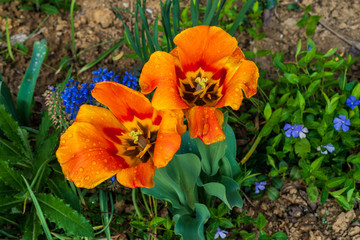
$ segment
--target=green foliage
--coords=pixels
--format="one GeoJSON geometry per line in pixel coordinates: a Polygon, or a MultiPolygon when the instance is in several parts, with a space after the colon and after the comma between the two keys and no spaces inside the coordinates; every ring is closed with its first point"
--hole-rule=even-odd
{"type": "MultiPolygon", "coordinates": [[[[310,201],[316,201],[319,197],[322,204],[330,196],[334,197],[344,209],[351,209],[358,196],[354,183],[359,176],[360,163],[356,149],[360,142],[358,125],[359,121],[359,106],[349,107],[346,102],[349,97],[353,96],[359,100],[360,86],[358,82],[349,80],[347,74],[354,63],[358,58],[353,59],[350,55],[344,58],[336,53],[336,49],[331,49],[326,53],[317,52],[315,43],[309,38],[306,43],[306,51],[302,51],[303,44],[300,40],[297,46],[294,63],[283,64],[283,53],[276,53],[272,54],[274,66],[278,69],[278,79],[263,80],[259,78],[259,86],[265,86],[262,91],[268,91],[268,96],[260,100],[261,111],[266,122],[259,133],[260,141],[248,164],[248,168],[256,171],[261,171],[258,166],[265,161],[271,168],[268,177],[272,179],[282,174],[285,179],[287,172],[292,180],[302,178],[307,185],[307,192],[310,201]],[[309,131],[302,137],[286,137],[284,127],[286,123],[292,125],[297,124],[309,131]],[[336,129],[334,121],[340,115],[345,115],[351,122],[350,129],[346,131],[336,129]]],[[[266,192],[270,199],[276,200],[279,196],[276,182],[272,181],[273,186],[267,187],[266,192]]]]}
{"type": "Polygon", "coordinates": [[[306,34],[307,36],[311,36],[314,35],[317,25],[321,18],[321,16],[317,15],[310,15],[310,13],[312,10],[312,9],[311,5],[309,5],[305,8],[305,12],[301,20],[298,21],[296,25],[300,27],[306,27],[306,34]]]}
{"type": "Polygon", "coordinates": [[[19,8],[23,10],[34,11],[38,11],[40,10],[45,13],[50,15],[55,14],[59,14],[61,9],[68,10],[70,9],[70,5],[69,0],[29,0],[31,1],[19,0],[22,2],[19,8]]]}

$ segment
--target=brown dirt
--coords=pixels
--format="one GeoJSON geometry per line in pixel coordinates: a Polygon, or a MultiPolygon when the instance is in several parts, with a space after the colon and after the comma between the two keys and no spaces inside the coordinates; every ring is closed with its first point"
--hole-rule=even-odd
{"type": "MultiPolygon", "coordinates": [[[[287,232],[290,240],[308,239],[312,240],[351,239],[360,239],[359,210],[344,212],[332,198],[322,205],[309,203],[306,199],[303,182],[287,183],[281,191],[281,198],[274,203],[265,197],[261,200],[253,202],[254,206],[247,203],[245,207],[250,216],[257,216],[258,212],[262,212],[269,222],[265,230],[269,235],[279,231],[287,232]]],[[[42,95],[49,85],[54,85],[64,80],[66,72],[56,73],[61,59],[64,55],[70,59],[73,55],[71,48],[71,29],[69,11],[58,15],[52,15],[25,44],[30,51],[25,57],[15,50],[15,61],[0,59],[0,72],[15,96],[30,59],[33,42],[45,38],[50,49],[46,64],[41,70],[35,93],[37,100],[43,103],[42,95]]],[[[346,1],[332,0],[325,1],[303,0],[298,3],[313,5],[313,14],[321,15],[323,25],[319,24],[313,39],[317,45],[319,51],[325,52],[332,48],[338,47],[338,52],[350,53],[354,56],[360,54],[354,47],[328,30],[324,25],[331,27],[344,38],[354,41],[360,41],[360,22],[359,18],[360,6],[360,0],[350,0],[346,1]]],[[[80,9],[75,12],[76,45],[78,53],[92,46],[114,39],[123,37],[123,23],[113,14],[112,8],[126,8],[132,12],[132,1],[120,0],[98,1],[80,0],[76,2],[80,9]]],[[[238,35],[239,45],[244,51],[248,50],[255,51],[262,49],[268,49],[285,52],[285,61],[293,61],[298,40],[302,38],[304,50],[306,39],[305,30],[296,26],[296,22],[301,19],[303,12],[289,11],[286,6],[288,2],[282,1],[277,7],[269,12],[270,16],[261,29],[268,35],[262,40],[253,40],[245,33],[238,35]]],[[[10,36],[15,37],[25,37],[32,33],[45,18],[46,14],[39,12],[31,12],[18,9],[19,1],[14,1],[0,5],[0,15],[10,17],[10,36]]],[[[119,74],[132,70],[138,61],[127,59],[113,60],[112,55],[108,57],[91,69],[77,76],[80,81],[91,81],[91,72],[99,67],[105,67],[119,74]]],[[[99,55],[107,50],[113,42],[94,47],[80,55],[80,63],[70,62],[74,64],[73,76],[76,76],[77,72],[83,65],[96,59],[99,55]]],[[[256,59],[260,69],[274,72],[271,61],[271,56],[256,59]]],[[[151,0],[147,5],[154,13],[147,13],[149,18],[153,19],[159,12],[159,1],[151,0]]],[[[129,47],[123,45],[115,55],[130,53],[129,47]]],[[[5,36],[5,20],[0,17],[0,33],[5,36]]],[[[125,21],[131,25],[130,17],[126,14],[125,21]]],[[[0,42],[0,50],[5,49],[4,42],[0,42]]]]}

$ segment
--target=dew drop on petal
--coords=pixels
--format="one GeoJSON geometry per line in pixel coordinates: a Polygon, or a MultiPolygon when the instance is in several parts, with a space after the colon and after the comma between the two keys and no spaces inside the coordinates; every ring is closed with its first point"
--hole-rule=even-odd
{"type": "Polygon", "coordinates": [[[79,171],[82,172],[85,170],[83,168],[79,168],[79,171]]]}
{"type": "Polygon", "coordinates": [[[96,161],[92,161],[92,165],[96,165],[96,161]]]}
{"type": "Polygon", "coordinates": [[[239,88],[235,88],[235,91],[238,92],[239,92],[239,88]]]}

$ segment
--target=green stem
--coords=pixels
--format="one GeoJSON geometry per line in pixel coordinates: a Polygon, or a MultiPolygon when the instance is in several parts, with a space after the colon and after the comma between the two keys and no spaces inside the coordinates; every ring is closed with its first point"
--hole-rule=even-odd
{"type": "Polygon", "coordinates": [[[47,15],[45,18],[33,32],[21,43],[23,44],[29,39],[33,37],[40,28],[47,20],[50,16],[51,15],[47,15]]]}
{"type": "Polygon", "coordinates": [[[138,205],[137,206],[136,197],[136,189],[135,187],[132,191],[132,199],[135,209],[135,210],[137,214],[140,219],[144,219],[142,215],[138,205]]]}
{"type": "Polygon", "coordinates": [[[5,28],[6,34],[7,46],[9,54],[9,55],[13,61],[15,60],[12,52],[11,43],[10,35],[8,25],[8,18],[6,18],[6,23],[5,28]]]}
{"type": "Polygon", "coordinates": [[[153,217],[153,215],[150,209],[146,200],[145,196],[141,190],[141,192],[143,201],[146,209],[149,215],[149,216],[153,217]]]}
{"type": "Polygon", "coordinates": [[[262,137],[259,135],[255,141],[251,148],[245,156],[241,161],[240,163],[242,164],[242,165],[246,163],[246,162],[251,156],[257,147],[260,142],[262,137]]]}
{"type": "Polygon", "coordinates": [[[74,11],[75,1],[77,0],[72,0],[71,4],[70,13],[71,26],[72,34],[72,45],[74,53],[75,61],[79,60],[78,59],[77,53],[76,50],[75,39],[75,35],[74,18],[74,11]]]}

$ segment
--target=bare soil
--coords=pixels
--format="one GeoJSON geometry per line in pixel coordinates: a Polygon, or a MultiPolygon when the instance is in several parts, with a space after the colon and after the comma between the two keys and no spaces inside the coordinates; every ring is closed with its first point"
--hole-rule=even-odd
{"type": "MultiPolygon", "coordinates": [[[[281,191],[281,196],[277,201],[273,202],[266,197],[260,200],[246,203],[244,208],[250,216],[256,217],[259,212],[263,213],[269,223],[264,230],[270,234],[280,231],[287,233],[290,240],[308,239],[313,240],[360,240],[359,209],[344,212],[334,199],[330,199],[323,205],[308,203],[304,183],[299,181],[286,183],[281,191]]],[[[39,106],[45,103],[42,95],[49,85],[54,85],[63,81],[66,73],[57,71],[59,67],[60,61],[63,57],[72,58],[70,13],[66,11],[56,15],[52,15],[39,27],[47,15],[40,12],[31,12],[18,9],[20,1],[13,1],[9,3],[0,4],[0,15],[10,17],[9,27],[12,40],[19,39],[24,39],[34,32],[34,34],[25,44],[29,51],[28,55],[22,55],[20,51],[14,51],[15,61],[0,59],[0,71],[5,81],[9,86],[15,97],[31,57],[31,51],[34,41],[46,39],[50,50],[44,66],[41,69],[35,92],[35,98],[39,106]]],[[[131,71],[141,63],[132,59],[119,58],[125,54],[132,52],[125,44],[114,54],[106,58],[90,70],[77,75],[78,70],[85,64],[90,63],[107,50],[116,42],[111,40],[123,38],[124,27],[121,21],[115,15],[112,9],[123,8],[133,11],[133,1],[119,0],[98,1],[84,0],[77,0],[79,10],[75,12],[75,37],[77,52],[82,53],[79,57],[79,62],[70,61],[74,64],[73,75],[83,82],[91,81],[91,72],[100,67],[105,67],[123,76],[125,71],[131,71]]],[[[318,51],[326,52],[331,48],[338,47],[338,53],[350,54],[354,57],[359,55],[359,50],[355,46],[360,40],[360,0],[336,0],[319,1],[313,0],[301,0],[297,3],[305,5],[311,4],[313,8],[312,14],[322,15],[322,19],[316,30],[315,34],[312,38],[318,47],[318,51]]],[[[274,52],[284,51],[285,61],[293,61],[298,40],[302,39],[304,49],[306,40],[305,29],[297,27],[296,23],[300,20],[304,12],[288,10],[287,5],[295,1],[282,1],[273,9],[266,12],[262,30],[267,36],[261,40],[253,40],[247,33],[235,34],[243,51],[251,50],[255,52],[261,49],[270,49],[274,52]]],[[[274,72],[270,56],[256,59],[260,70],[266,70],[270,77],[274,72]]],[[[160,13],[159,1],[151,0],[146,4],[152,13],[147,12],[151,24],[156,15],[160,13]]],[[[358,63],[352,70],[352,77],[360,79],[360,68],[358,63]]],[[[5,37],[5,19],[0,17],[0,34],[5,37]]],[[[132,23],[131,17],[126,13],[124,19],[129,27],[132,23]]],[[[0,50],[7,49],[4,40],[0,45],[0,50]]]]}

